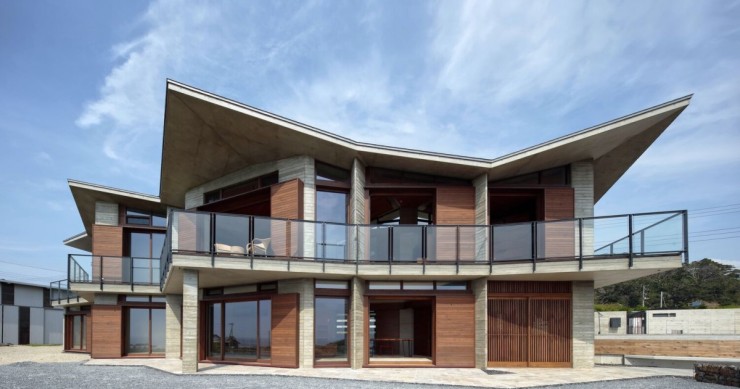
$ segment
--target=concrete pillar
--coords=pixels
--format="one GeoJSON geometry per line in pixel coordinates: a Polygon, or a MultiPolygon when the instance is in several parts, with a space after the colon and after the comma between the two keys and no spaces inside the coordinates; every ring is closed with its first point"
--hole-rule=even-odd
{"type": "Polygon", "coordinates": [[[364,301],[364,280],[354,276],[351,282],[350,323],[351,321],[351,345],[350,358],[351,368],[356,369],[362,368],[364,363],[365,339],[365,319],[364,314],[365,310],[364,301]]]}
{"type": "Polygon", "coordinates": [[[475,368],[484,369],[487,367],[488,341],[487,325],[488,317],[487,310],[488,296],[488,292],[487,288],[488,282],[487,278],[480,278],[472,281],[472,287],[475,298],[475,368]]]}
{"type": "Polygon", "coordinates": [[[199,274],[197,270],[187,269],[183,269],[183,286],[182,305],[183,309],[182,338],[182,373],[196,373],[198,370],[198,310],[199,285],[199,274]]]}
{"type": "Polygon", "coordinates": [[[594,298],[594,285],[593,281],[573,281],[572,286],[572,310],[573,314],[572,331],[572,347],[573,368],[589,368],[594,366],[594,326],[593,322],[594,312],[593,304],[594,298]]]}
{"type": "Polygon", "coordinates": [[[165,354],[167,359],[180,359],[181,339],[181,321],[182,305],[183,299],[181,295],[166,295],[166,309],[165,316],[166,322],[166,341],[165,354]]]}
{"type": "MultiPolygon", "coordinates": [[[[482,174],[472,181],[475,191],[475,225],[487,226],[489,223],[489,206],[488,183],[488,174],[482,174]]],[[[476,261],[487,261],[489,256],[488,254],[489,244],[488,240],[490,235],[487,228],[478,228],[476,231],[476,261]]]]}
{"type": "Polygon", "coordinates": [[[289,293],[299,293],[300,296],[299,301],[299,368],[309,368],[313,367],[314,351],[314,279],[292,279],[278,281],[278,293],[282,294],[289,293]]]}
{"type": "MultiPolygon", "coordinates": [[[[354,159],[351,171],[351,186],[349,200],[349,223],[354,224],[365,224],[366,212],[365,185],[365,165],[358,159],[354,159]]],[[[357,234],[351,239],[350,250],[351,257],[359,260],[366,257],[367,230],[363,228],[356,228],[353,234],[357,234]]]]}
{"type": "Polygon", "coordinates": [[[118,204],[99,201],[96,201],[95,206],[95,224],[102,225],[106,225],[115,226],[119,225],[119,208],[118,204]]]}
{"type": "MultiPolygon", "coordinates": [[[[592,161],[583,161],[571,164],[571,184],[574,190],[574,217],[579,218],[589,218],[594,216],[594,174],[592,161]]],[[[583,255],[588,256],[593,255],[594,224],[593,220],[585,220],[583,223],[583,255]]],[[[579,249],[579,242],[576,240],[576,253],[579,249]]]]}

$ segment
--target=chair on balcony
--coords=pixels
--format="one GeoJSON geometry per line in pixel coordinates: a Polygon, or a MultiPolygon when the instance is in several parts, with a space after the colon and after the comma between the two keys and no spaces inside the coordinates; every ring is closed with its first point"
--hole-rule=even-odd
{"type": "Polygon", "coordinates": [[[246,253],[244,246],[233,246],[221,243],[214,243],[214,252],[217,254],[245,255],[246,253]]]}
{"type": "Polygon", "coordinates": [[[247,245],[247,253],[255,255],[267,256],[269,251],[270,247],[271,238],[255,238],[251,243],[247,245]]]}

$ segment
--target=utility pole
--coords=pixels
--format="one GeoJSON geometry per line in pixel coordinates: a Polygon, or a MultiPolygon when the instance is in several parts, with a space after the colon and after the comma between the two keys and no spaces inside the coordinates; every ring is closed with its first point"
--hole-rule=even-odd
{"type": "Polygon", "coordinates": [[[643,285],[642,296],[642,306],[645,306],[646,308],[645,301],[649,299],[646,294],[646,289],[645,285],[643,285]]]}

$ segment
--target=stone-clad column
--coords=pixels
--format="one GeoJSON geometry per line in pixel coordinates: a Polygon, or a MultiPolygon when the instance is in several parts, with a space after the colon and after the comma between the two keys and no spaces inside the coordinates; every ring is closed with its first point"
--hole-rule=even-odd
{"type": "Polygon", "coordinates": [[[573,281],[572,286],[572,348],[572,352],[573,368],[589,368],[594,366],[594,310],[593,306],[594,296],[594,285],[593,281],[573,281]]]}
{"type": "MultiPolygon", "coordinates": [[[[475,224],[481,226],[485,226],[489,224],[489,205],[488,182],[488,174],[482,174],[472,181],[475,191],[475,224]]],[[[490,235],[488,229],[479,227],[476,231],[476,261],[487,261],[489,256],[488,254],[489,244],[488,240],[490,235]]]]}
{"type": "MultiPolygon", "coordinates": [[[[574,190],[574,217],[579,218],[590,218],[594,216],[594,174],[592,161],[583,161],[571,164],[571,184],[574,190]]],[[[594,223],[592,219],[583,220],[583,255],[588,256],[593,255],[594,223]]],[[[576,253],[579,249],[579,243],[576,239],[576,253]]]]}
{"type": "Polygon", "coordinates": [[[488,293],[487,289],[488,281],[486,278],[480,278],[472,281],[472,287],[475,300],[475,364],[476,368],[483,369],[487,368],[487,355],[488,351],[487,347],[488,343],[487,324],[488,317],[487,312],[488,293]]]}
{"type": "Polygon", "coordinates": [[[350,357],[351,367],[354,369],[362,368],[364,362],[365,338],[364,329],[365,331],[364,313],[365,309],[364,304],[364,281],[357,277],[354,277],[351,282],[351,295],[350,310],[351,332],[351,348],[350,357]]]}
{"type": "Polygon", "coordinates": [[[180,359],[181,335],[181,325],[182,295],[166,295],[166,343],[165,354],[167,359],[180,359]]]}
{"type": "Polygon", "coordinates": [[[198,370],[198,346],[197,342],[198,336],[198,315],[199,275],[197,270],[187,269],[183,269],[183,302],[182,351],[182,373],[196,373],[198,370]]]}

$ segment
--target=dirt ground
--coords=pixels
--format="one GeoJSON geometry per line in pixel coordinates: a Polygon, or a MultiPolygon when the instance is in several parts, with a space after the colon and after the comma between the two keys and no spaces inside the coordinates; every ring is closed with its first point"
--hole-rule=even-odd
{"type": "Polygon", "coordinates": [[[53,362],[70,362],[85,361],[89,360],[89,354],[71,353],[66,353],[62,351],[62,345],[50,346],[21,346],[14,345],[10,346],[0,346],[0,365],[4,365],[19,362],[29,361],[42,363],[53,362]]]}

